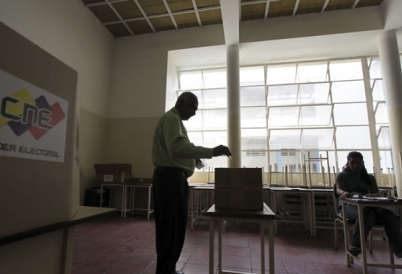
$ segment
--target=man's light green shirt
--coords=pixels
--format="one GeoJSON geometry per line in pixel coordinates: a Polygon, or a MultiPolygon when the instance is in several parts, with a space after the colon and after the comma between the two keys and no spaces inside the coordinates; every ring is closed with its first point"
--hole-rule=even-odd
{"type": "Polygon", "coordinates": [[[192,143],[190,141],[187,135],[187,131],[183,124],[183,123],[178,110],[174,107],[163,115],[156,126],[153,140],[152,159],[154,166],[165,167],[172,167],[179,168],[185,171],[185,172],[188,177],[193,174],[195,166],[195,160],[198,158],[213,158],[213,149],[200,146],[196,146],[192,143]]]}

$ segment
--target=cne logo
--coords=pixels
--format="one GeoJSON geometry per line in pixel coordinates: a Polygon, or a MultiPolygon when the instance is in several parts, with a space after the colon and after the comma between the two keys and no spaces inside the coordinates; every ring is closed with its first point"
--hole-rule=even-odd
{"type": "Polygon", "coordinates": [[[24,88],[8,96],[2,98],[0,114],[0,128],[8,125],[15,135],[19,136],[28,131],[31,133],[35,140],[38,140],[56,125],[65,118],[65,114],[62,109],[61,105],[57,102],[51,105],[48,102],[46,98],[42,95],[35,99],[32,96],[28,89],[24,88]]]}

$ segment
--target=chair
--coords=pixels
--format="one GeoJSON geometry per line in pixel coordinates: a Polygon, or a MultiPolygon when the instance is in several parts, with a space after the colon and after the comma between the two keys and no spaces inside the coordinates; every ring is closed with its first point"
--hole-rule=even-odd
{"type": "MultiPolygon", "coordinates": [[[[343,228],[343,218],[341,213],[339,212],[338,214],[338,205],[339,197],[336,190],[336,184],[334,184],[333,187],[333,201],[335,213],[334,228],[334,249],[338,249],[338,223],[342,225],[341,227],[343,228]]],[[[384,230],[382,225],[375,225],[370,231],[368,236],[369,244],[369,252],[372,253],[373,249],[373,232],[372,234],[373,229],[380,229],[384,230]]],[[[352,234],[354,227],[354,225],[355,221],[352,221],[347,219],[348,233],[352,234]]],[[[394,264],[393,253],[389,245],[388,244],[389,248],[390,258],[391,264],[394,264]]],[[[352,261],[353,263],[353,259],[352,257],[352,261]]],[[[386,240],[385,238],[382,239],[386,240]]]]}
{"type": "MultiPolygon", "coordinates": [[[[335,215],[334,226],[334,249],[336,249],[337,251],[338,245],[338,223],[341,224],[342,229],[343,227],[343,217],[341,213],[342,212],[338,212],[339,197],[337,193],[336,184],[334,184],[333,187],[333,202],[335,215]]],[[[356,221],[347,219],[347,223],[349,230],[350,236],[352,233],[354,228],[354,224],[355,222],[356,221]]],[[[372,252],[372,240],[373,242],[372,230],[371,230],[368,235],[369,241],[369,250],[371,254],[372,252]]]]}
{"type": "MultiPolygon", "coordinates": [[[[339,196],[338,196],[336,188],[336,184],[334,184],[333,187],[333,203],[335,216],[334,225],[334,249],[337,250],[338,248],[338,224],[340,224],[342,228],[344,223],[342,215],[339,211],[338,213],[339,196]]],[[[347,220],[348,224],[349,232],[350,234],[353,230],[354,226],[354,221],[347,220]]],[[[372,239],[371,235],[370,237],[370,241],[372,239]]],[[[370,246],[371,248],[371,243],[370,246]]]]}

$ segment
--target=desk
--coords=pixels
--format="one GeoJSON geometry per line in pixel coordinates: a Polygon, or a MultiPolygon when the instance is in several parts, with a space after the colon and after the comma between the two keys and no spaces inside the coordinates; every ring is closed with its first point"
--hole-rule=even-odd
{"type": "Polygon", "coordinates": [[[261,247],[261,273],[265,274],[265,251],[264,244],[265,224],[268,223],[269,235],[269,273],[274,274],[274,238],[273,221],[275,220],[276,216],[268,206],[264,203],[263,211],[235,210],[219,210],[215,209],[215,205],[212,205],[205,214],[209,219],[209,226],[210,230],[209,234],[210,238],[209,249],[209,273],[214,274],[214,243],[215,221],[218,221],[219,234],[218,237],[218,274],[229,273],[233,273],[242,274],[237,272],[223,271],[222,268],[222,225],[225,220],[241,221],[248,222],[255,222],[260,223],[261,247]]]}
{"type": "Polygon", "coordinates": [[[139,210],[146,211],[147,215],[147,220],[151,219],[150,218],[150,214],[154,212],[154,211],[151,207],[151,200],[152,184],[148,183],[127,183],[129,184],[125,184],[126,192],[127,194],[129,189],[130,190],[131,190],[129,201],[129,205],[131,206],[130,211],[131,209],[131,215],[134,215],[134,210],[139,210]],[[147,190],[147,196],[148,194],[147,201],[147,208],[135,208],[135,189],[138,188],[142,188],[147,190]]]}
{"type": "MultiPolygon", "coordinates": [[[[358,260],[362,263],[363,269],[363,274],[367,274],[367,267],[370,266],[377,267],[398,268],[402,268],[402,264],[396,265],[394,263],[393,253],[389,264],[385,264],[367,263],[366,245],[365,240],[364,226],[360,225],[361,246],[362,258],[353,257],[347,250],[350,242],[349,237],[346,218],[346,211],[344,206],[342,206],[342,212],[344,220],[344,226],[345,250],[347,258],[347,265],[350,266],[351,261],[352,257],[358,260]]],[[[388,200],[387,197],[376,197],[375,199],[373,198],[367,199],[369,198],[359,199],[349,198],[343,199],[343,204],[349,204],[356,205],[358,208],[359,224],[364,224],[363,207],[367,206],[372,207],[402,207],[402,200],[388,200]]]]}
{"type": "MultiPolygon", "coordinates": [[[[112,187],[120,187],[122,188],[121,203],[121,209],[120,207],[121,213],[121,217],[126,217],[126,212],[131,210],[129,209],[127,209],[127,202],[126,197],[127,199],[126,190],[127,190],[126,185],[128,184],[124,183],[107,183],[103,182],[102,184],[101,182],[101,186],[100,193],[101,191],[100,200],[100,207],[102,207],[103,193],[103,187],[107,186],[112,187]]],[[[109,201],[109,204],[111,204],[111,198],[109,201]]]]}
{"type": "MultiPolygon", "coordinates": [[[[306,230],[308,226],[312,237],[314,234],[313,227],[314,229],[313,216],[316,212],[312,211],[311,202],[311,197],[312,193],[311,193],[310,189],[305,188],[277,187],[270,187],[271,197],[271,206],[274,213],[277,213],[276,196],[278,193],[291,194],[298,194],[305,198],[305,199],[301,201],[302,205],[302,212],[304,225],[306,230]]],[[[275,233],[277,233],[277,220],[274,221],[275,233]]]]}
{"type": "Polygon", "coordinates": [[[202,213],[214,203],[214,189],[215,189],[214,185],[204,185],[200,186],[195,186],[190,188],[190,206],[191,226],[191,230],[193,230],[195,221],[202,215],[202,213]],[[209,202],[208,199],[208,195],[207,197],[207,204],[203,204],[202,197],[200,199],[200,197],[203,193],[209,195],[211,195],[211,198],[209,202]],[[204,205],[204,209],[203,210],[203,205],[204,205]]]}

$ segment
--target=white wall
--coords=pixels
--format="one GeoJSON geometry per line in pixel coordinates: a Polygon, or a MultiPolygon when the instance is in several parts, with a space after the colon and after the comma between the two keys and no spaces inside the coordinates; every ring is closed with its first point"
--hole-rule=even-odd
{"type": "Polygon", "coordinates": [[[220,45],[224,44],[222,25],[215,25],[199,28],[195,28],[179,30],[167,31],[154,34],[148,34],[131,37],[123,38],[116,40],[114,51],[113,76],[111,92],[110,107],[109,118],[157,117],[161,115],[165,112],[165,98],[167,79],[166,79],[168,64],[168,51],[172,50],[220,45]]]}
{"type": "Polygon", "coordinates": [[[78,105],[99,115],[106,117],[107,113],[111,73],[112,53],[114,38],[84,6],[80,0],[1,0],[0,7],[0,20],[13,29],[78,72],[77,90],[78,94],[78,105]]]}

